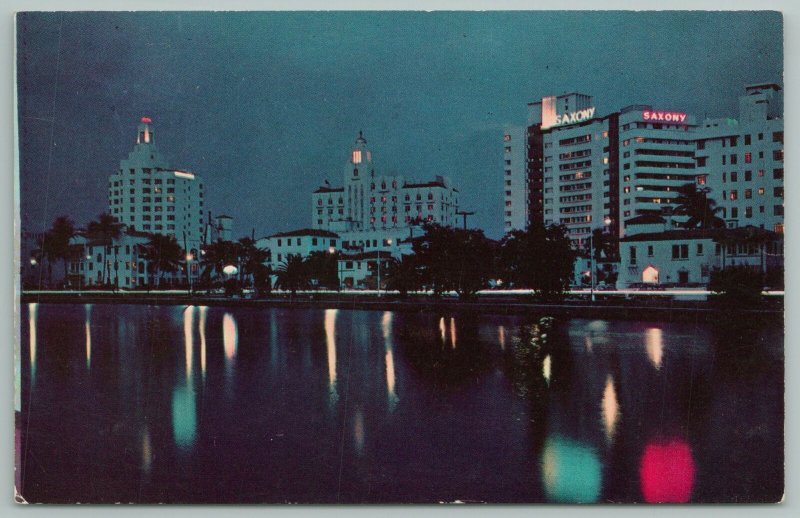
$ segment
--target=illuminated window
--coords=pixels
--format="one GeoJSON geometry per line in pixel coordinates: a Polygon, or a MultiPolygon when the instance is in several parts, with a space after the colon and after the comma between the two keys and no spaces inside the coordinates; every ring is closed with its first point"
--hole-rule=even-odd
{"type": "Polygon", "coordinates": [[[737,190],[732,190],[730,193],[730,200],[733,201],[737,200],[738,198],[738,194],[737,190]]]}
{"type": "Polygon", "coordinates": [[[748,164],[752,162],[752,153],[750,152],[746,152],[744,156],[745,160],[745,163],[749,163],[748,164]]]}
{"type": "Polygon", "coordinates": [[[362,156],[361,154],[361,150],[353,150],[352,155],[352,163],[357,164],[361,163],[362,156]]]}
{"type": "Polygon", "coordinates": [[[758,190],[758,194],[760,195],[764,195],[765,193],[765,188],[763,187],[759,187],[758,190]]]}

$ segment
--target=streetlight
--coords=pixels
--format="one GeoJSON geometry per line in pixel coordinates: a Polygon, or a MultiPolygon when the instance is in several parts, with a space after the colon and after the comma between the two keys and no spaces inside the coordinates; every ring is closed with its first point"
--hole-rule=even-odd
{"type": "Polygon", "coordinates": [[[185,260],[186,258],[186,263],[188,282],[188,289],[190,295],[192,291],[192,281],[191,266],[191,262],[194,258],[193,254],[190,252],[186,254],[185,260]]]}
{"type": "MultiPolygon", "coordinates": [[[[381,295],[381,250],[379,247],[378,254],[378,271],[377,296],[380,297],[381,295]]],[[[391,246],[392,242],[392,239],[385,240],[386,245],[391,246]]]]}
{"type": "Polygon", "coordinates": [[[36,258],[31,256],[30,261],[31,266],[35,267],[36,266],[38,262],[36,258]]]}
{"type": "MultiPolygon", "coordinates": [[[[595,276],[596,272],[595,257],[593,245],[593,228],[590,234],[590,259],[591,269],[590,273],[591,285],[590,291],[591,295],[591,302],[595,302],[595,276]]],[[[603,222],[604,223],[603,230],[611,223],[610,217],[606,217],[603,222]]]]}
{"type": "MultiPolygon", "coordinates": [[[[339,291],[343,290],[342,289],[342,282],[340,269],[339,264],[339,257],[336,257],[337,265],[337,282],[339,291]]],[[[328,248],[328,252],[333,256],[336,252],[336,248],[332,246],[328,248]]]]}

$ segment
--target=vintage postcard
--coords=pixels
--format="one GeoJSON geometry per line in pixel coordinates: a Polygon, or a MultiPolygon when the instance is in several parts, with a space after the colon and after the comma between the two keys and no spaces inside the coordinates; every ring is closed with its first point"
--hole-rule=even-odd
{"type": "Polygon", "coordinates": [[[256,12],[20,12],[16,16],[17,341],[15,351],[15,492],[18,503],[587,503],[777,503],[784,497],[784,214],[783,17],[774,11],[256,12]]]}

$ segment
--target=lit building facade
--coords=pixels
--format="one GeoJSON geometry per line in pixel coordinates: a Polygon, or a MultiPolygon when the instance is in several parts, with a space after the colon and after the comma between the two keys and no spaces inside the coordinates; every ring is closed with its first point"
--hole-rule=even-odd
{"type": "Polygon", "coordinates": [[[312,228],[335,232],[351,232],[400,229],[426,222],[436,223],[447,226],[455,225],[459,201],[459,192],[448,177],[438,176],[427,182],[414,182],[398,175],[381,175],[374,168],[372,152],[368,148],[366,140],[360,132],[343,172],[343,187],[334,187],[326,183],[312,193],[312,228]]]}
{"type": "Polygon", "coordinates": [[[517,228],[526,220],[526,225],[564,225],[576,248],[586,250],[591,232],[596,229],[603,229],[618,237],[624,236],[624,220],[646,214],[659,214],[667,207],[675,207],[674,199],[680,186],[695,180],[692,136],[695,126],[694,118],[684,113],[659,110],[647,105],[634,105],[604,116],[597,115],[591,96],[579,92],[544,98],[529,104],[528,126],[525,131],[525,162],[522,166],[513,146],[508,144],[520,139],[512,127],[503,134],[506,147],[506,202],[505,227],[507,231],[517,228]]]}
{"type": "Polygon", "coordinates": [[[760,272],[766,273],[783,267],[783,242],[781,234],[751,226],[732,229],[673,229],[665,226],[658,232],[633,232],[620,240],[620,254],[621,260],[617,287],[626,288],[644,285],[691,286],[700,287],[707,286],[714,271],[733,266],[744,266],[760,272]]]}
{"type": "Polygon", "coordinates": [[[696,154],[698,187],[708,189],[708,194],[722,210],[719,216],[725,220],[728,227],[753,226],[783,233],[784,217],[784,167],[783,163],[784,147],[783,125],[777,97],[781,89],[778,85],[769,83],[747,86],[745,95],[740,98],[740,110],[739,119],[709,119],[704,122],[698,133],[696,154]]]}
{"type": "Polygon", "coordinates": [[[180,246],[187,250],[199,249],[204,232],[204,184],[200,177],[190,172],[171,168],[156,146],[151,118],[143,117],[139,124],[134,148],[125,159],[121,159],[119,171],[110,176],[108,190],[109,212],[127,227],[143,232],[175,236],[180,246]]]}
{"type": "MultiPolygon", "coordinates": [[[[693,182],[722,208],[720,215],[729,227],[752,226],[783,233],[783,126],[777,97],[780,86],[768,83],[748,86],[740,101],[740,119],[709,119],[699,126],[693,114],[645,105],[632,105],[605,116],[597,115],[590,95],[574,93],[548,97],[530,104],[527,128],[508,127],[504,133],[504,225],[506,232],[532,225],[563,224],[577,248],[586,250],[591,230],[601,228],[620,238],[626,235],[626,221],[645,216],[671,215],[677,205],[678,190],[693,182]]],[[[680,227],[687,217],[669,216],[669,224],[674,228],[680,227]]]]}
{"type": "Polygon", "coordinates": [[[523,230],[528,227],[529,217],[528,211],[527,141],[526,127],[515,126],[506,128],[504,136],[504,227],[506,232],[517,230],[523,230]]]}

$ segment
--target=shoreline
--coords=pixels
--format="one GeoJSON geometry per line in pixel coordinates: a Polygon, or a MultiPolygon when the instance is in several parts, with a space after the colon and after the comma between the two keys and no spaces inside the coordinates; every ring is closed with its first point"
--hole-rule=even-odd
{"type": "Polygon", "coordinates": [[[288,295],[263,298],[246,298],[199,294],[149,294],[142,292],[110,294],[104,293],[29,293],[22,292],[19,303],[92,304],[196,305],[223,307],[240,307],[261,308],[272,307],[292,309],[329,309],[418,312],[470,312],[497,315],[548,316],[621,320],[643,320],[713,322],[723,318],[751,318],[784,321],[784,311],[782,306],[768,307],[760,309],[731,309],[713,306],[704,301],[684,301],[668,299],[650,299],[646,305],[641,301],[599,300],[595,302],[573,300],[550,303],[528,301],[523,298],[485,297],[470,301],[446,298],[438,299],[415,297],[400,299],[390,294],[384,297],[343,294],[302,294],[292,298],[288,295]]]}

